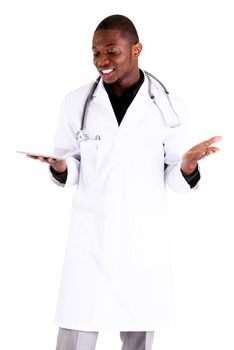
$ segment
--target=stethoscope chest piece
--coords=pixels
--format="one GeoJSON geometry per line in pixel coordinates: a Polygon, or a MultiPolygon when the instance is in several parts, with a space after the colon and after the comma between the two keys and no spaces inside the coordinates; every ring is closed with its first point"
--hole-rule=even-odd
{"type": "Polygon", "coordinates": [[[88,135],[85,131],[85,129],[81,130],[83,129],[79,130],[76,137],[78,142],[81,143],[79,142],[87,141],[89,139],[88,135]]]}

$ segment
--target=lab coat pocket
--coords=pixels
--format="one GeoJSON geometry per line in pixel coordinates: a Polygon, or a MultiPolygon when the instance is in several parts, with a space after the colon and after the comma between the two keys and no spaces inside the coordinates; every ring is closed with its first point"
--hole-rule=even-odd
{"type": "Polygon", "coordinates": [[[85,182],[92,182],[95,178],[95,176],[97,165],[98,152],[99,148],[100,140],[87,140],[89,141],[85,141],[80,144],[81,162],[81,166],[80,170],[83,175],[85,182]]]}
{"type": "Polygon", "coordinates": [[[90,248],[92,243],[92,239],[94,234],[95,228],[96,214],[92,212],[85,211],[73,208],[72,211],[70,225],[70,229],[68,241],[67,246],[67,258],[78,261],[85,261],[89,258],[90,248]]]}
{"type": "Polygon", "coordinates": [[[84,185],[94,186],[92,185],[97,184],[103,183],[105,180],[109,172],[111,164],[110,160],[112,160],[110,156],[112,152],[112,148],[110,143],[106,140],[90,140],[82,142],[80,145],[81,155],[81,174],[84,185]]]}

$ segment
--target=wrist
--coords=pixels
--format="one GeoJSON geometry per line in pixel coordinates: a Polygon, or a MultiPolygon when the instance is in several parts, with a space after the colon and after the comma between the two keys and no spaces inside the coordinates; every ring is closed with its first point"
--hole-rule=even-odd
{"type": "Polygon", "coordinates": [[[63,173],[65,172],[67,168],[67,164],[65,160],[59,160],[49,159],[48,161],[51,167],[54,171],[55,172],[58,174],[63,173]]]}
{"type": "Polygon", "coordinates": [[[183,174],[183,175],[188,176],[192,175],[196,170],[198,166],[198,164],[195,160],[195,162],[182,162],[181,165],[181,170],[183,174]]]}
{"type": "Polygon", "coordinates": [[[65,166],[61,167],[62,166],[58,167],[50,165],[50,169],[52,173],[57,174],[62,174],[66,172],[67,171],[67,167],[66,166],[64,167],[65,166]]]}

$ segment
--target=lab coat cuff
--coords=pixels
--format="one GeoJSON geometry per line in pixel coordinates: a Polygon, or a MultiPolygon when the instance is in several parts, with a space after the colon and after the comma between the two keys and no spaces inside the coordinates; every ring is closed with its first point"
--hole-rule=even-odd
{"type": "Polygon", "coordinates": [[[50,166],[48,167],[50,179],[52,180],[52,182],[61,187],[64,187],[65,185],[65,183],[61,182],[57,179],[54,177],[54,175],[51,170],[51,167],[50,166]]]}
{"type": "Polygon", "coordinates": [[[50,171],[55,179],[57,180],[61,183],[65,183],[67,178],[67,167],[65,171],[61,173],[62,172],[58,173],[58,172],[54,170],[52,166],[50,166],[50,171]]]}
{"type": "Polygon", "coordinates": [[[80,161],[74,157],[69,157],[66,159],[67,165],[67,169],[68,173],[66,182],[64,187],[69,187],[77,184],[79,180],[79,175],[80,161]]]}
{"type": "Polygon", "coordinates": [[[181,168],[182,175],[183,173],[184,178],[190,186],[190,188],[195,188],[198,183],[200,179],[200,174],[198,164],[197,164],[196,168],[192,174],[190,175],[185,175],[182,170],[181,168]]]}
{"type": "Polygon", "coordinates": [[[168,185],[172,190],[176,192],[180,192],[185,193],[191,190],[190,186],[186,180],[185,179],[181,171],[181,163],[174,165],[167,166],[169,167],[166,170],[166,180],[168,185]]]}
{"type": "Polygon", "coordinates": [[[67,178],[65,183],[61,182],[53,176],[53,174],[50,169],[50,166],[49,168],[49,172],[51,180],[57,185],[61,187],[69,187],[74,185],[78,183],[79,177],[79,171],[80,161],[74,158],[74,157],[70,157],[66,159],[67,167],[67,178]]]}

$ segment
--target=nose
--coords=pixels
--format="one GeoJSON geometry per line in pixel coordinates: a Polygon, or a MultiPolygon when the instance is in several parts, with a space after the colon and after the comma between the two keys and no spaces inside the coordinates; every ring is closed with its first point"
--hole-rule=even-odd
{"type": "Polygon", "coordinates": [[[108,55],[104,53],[102,54],[101,54],[96,58],[95,59],[95,65],[98,67],[103,67],[108,66],[110,61],[108,55]]]}

